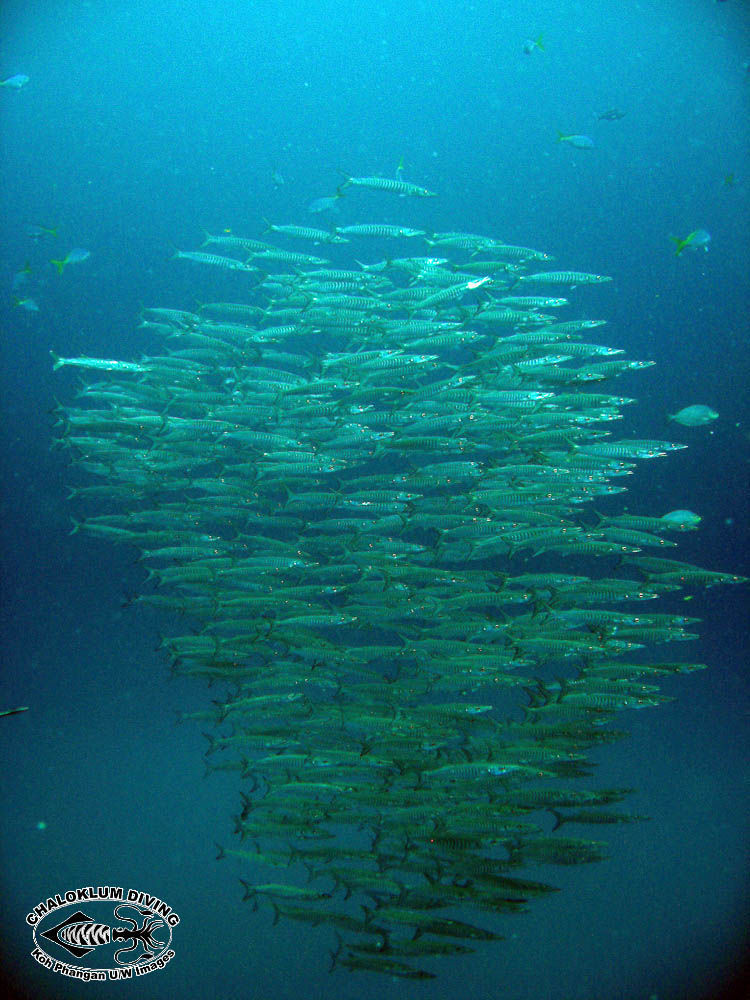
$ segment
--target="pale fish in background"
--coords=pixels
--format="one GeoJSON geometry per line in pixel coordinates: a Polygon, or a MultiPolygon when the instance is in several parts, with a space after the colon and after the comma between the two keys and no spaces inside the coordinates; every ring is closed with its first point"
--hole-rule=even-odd
{"type": "Polygon", "coordinates": [[[707,424],[718,418],[719,414],[709,406],[701,404],[695,404],[682,409],[675,414],[670,414],[668,418],[684,426],[693,427],[707,424]]]}
{"type": "Polygon", "coordinates": [[[10,89],[19,90],[27,84],[30,78],[24,74],[17,74],[0,82],[0,87],[4,87],[10,89]]]}
{"type": "Polygon", "coordinates": [[[90,257],[90,251],[82,248],[72,248],[63,260],[51,260],[50,262],[56,267],[58,274],[62,274],[65,267],[69,264],[82,262],[86,260],[90,257]]]}

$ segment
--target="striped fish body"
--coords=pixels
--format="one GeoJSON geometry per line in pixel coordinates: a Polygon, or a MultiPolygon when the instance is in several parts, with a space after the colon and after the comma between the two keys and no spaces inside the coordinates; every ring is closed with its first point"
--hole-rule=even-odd
{"type": "Polygon", "coordinates": [[[337,191],[341,195],[348,187],[358,187],[373,190],[385,191],[396,194],[402,197],[410,196],[423,197],[436,197],[435,193],[419,185],[409,182],[395,179],[373,176],[368,177],[347,177],[337,191]]]}

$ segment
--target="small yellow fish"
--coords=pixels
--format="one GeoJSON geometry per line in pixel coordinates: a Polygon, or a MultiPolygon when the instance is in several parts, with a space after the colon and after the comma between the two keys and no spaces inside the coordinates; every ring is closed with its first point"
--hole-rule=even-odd
{"type": "Polygon", "coordinates": [[[701,248],[707,252],[711,238],[710,234],[704,229],[699,229],[692,232],[682,239],[673,236],[671,239],[676,245],[675,255],[680,256],[685,249],[696,249],[701,248]]]}

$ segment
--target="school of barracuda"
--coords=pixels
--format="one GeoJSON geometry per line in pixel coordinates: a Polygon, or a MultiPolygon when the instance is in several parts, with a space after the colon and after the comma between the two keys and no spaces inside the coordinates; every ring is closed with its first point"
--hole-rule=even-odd
{"type": "MultiPolygon", "coordinates": [[[[375,223],[326,229],[268,224],[267,233],[327,248],[348,242],[355,259],[367,255],[367,237],[390,241],[394,252],[379,262],[346,266],[258,239],[211,235],[202,249],[175,254],[194,264],[238,272],[244,301],[205,303],[194,311],[148,307],[141,323],[163,348],[137,361],[55,357],[54,367],[75,366],[85,380],[74,405],[59,408],[60,440],[85,478],[72,492],[82,508],[73,529],[138,548],[148,576],[137,602],[167,609],[184,628],[161,641],[175,672],[211,681],[213,707],[192,717],[213,725],[207,759],[210,768],[236,770],[243,787],[235,829],[242,843],[219,853],[243,859],[245,898],[273,918],[329,927],[332,966],[415,979],[434,977],[431,958],[466,952],[503,934],[498,914],[517,913],[555,886],[525,875],[524,868],[590,863],[606,857],[606,842],[586,836],[587,828],[642,819],[617,808],[629,789],[592,787],[587,752],[624,734],[609,727],[618,711],[660,705],[659,677],[701,669],[701,663],[668,660],[650,647],[694,639],[696,618],[653,608],[660,597],[742,579],[675,559],[675,536],[700,522],[692,511],[604,514],[640,460],[663,456],[684,445],[617,436],[617,423],[632,399],[612,394],[612,379],[650,365],[588,340],[602,320],[559,319],[567,287],[610,281],[609,277],[551,268],[548,254],[484,236],[375,223]]],[[[354,200],[358,188],[423,198],[432,192],[403,180],[349,177],[336,196],[354,200]]]]}

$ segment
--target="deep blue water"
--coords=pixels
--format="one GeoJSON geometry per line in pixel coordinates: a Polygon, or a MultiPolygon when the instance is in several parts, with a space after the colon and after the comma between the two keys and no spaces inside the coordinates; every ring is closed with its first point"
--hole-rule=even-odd
{"type": "Polygon", "coordinates": [[[234,863],[216,863],[214,842],[229,844],[238,791],[231,775],[203,776],[201,727],[172,724],[177,712],[204,708],[211,694],[187,680],[170,681],[156,613],[122,607],[144,578],[132,552],[70,531],[67,458],[51,446],[54,398],[72,399],[76,374],[52,374],[49,353],[134,358],[153,345],[135,325],[142,305],[191,308],[197,299],[240,296],[238,283],[169,260],[175,247],[196,249],[207,230],[259,236],[263,220],[317,224],[305,207],[335,189],[343,172],[392,175],[403,156],[407,176],[440,194],[419,205],[369,196],[343,204],[342,222],[383,221],[486,233],[553,253],[561,267],[610,274],[614,283],[573,292],[571,314],[606,317],[602,338],[658,365],[618,380],[618,391],[639,398],[626,412],[622,437],[676,438],[691,446],[663,461],[642,464],[623,504],[647,514],[688,507],[704,516],[700,531],[680,539],[685,560],[750,576],[747,534],[750,419],[748,396],[750,18],[743,0],[651,0],[622,4],[570,0],[317,2],[6,0],[0,14],[0,75],[28,74],[22,90],[0,89],[2,159],[0,280],[2,439],[2,706],[29,705],[30,712],[1,720],[2,966],[29,997],[80,997],[85,991],[36,966],[24,914],[46,895],[81,885],[133,885],[167,900],[182,916],[169,969],[133,983],[85,987],[86,996],[235,998],[474,997],[490,1000],[615,1000],[711,997],[738,966],[748,927],[748,775],[747,586],[697,593],[689,612],[703,617],[702,636],[685,655],[712,668],[663,683],[676,700],[652,712],[622,713],[632,738],[598,752],[597,783],[637,788],[627,807],[651,822],[607,830],[612,860],[551,873],[564,890],[507,922],[508,940],[443,964],[440,978],[425,985],[327,972],[328,933],[272,921],[243,904],[234,863]],[[709,427],[675,428],[666,415],[694,401],[714,406],[721,418],[709,427]],[[702,227],[712,234],[711,249],[675,256],[670,239],[702,227]],[[28,260],[32,272],[16,293],[36,300],[37,313],[13,305],[13,277],[28,260]],[[59,276],[49,263],[77,246],[92,254],[59,276]],[[557,130],[591,135],[591,150],[556,142],[557,130]],[[58,236],[29,237],[30,224],[57,228],[58,236]],[[544,50],[524,54],[524,41],[542,33],[544,50]],[[627,112],[620,121],[596,120],[610,106],[627,112]]]}

